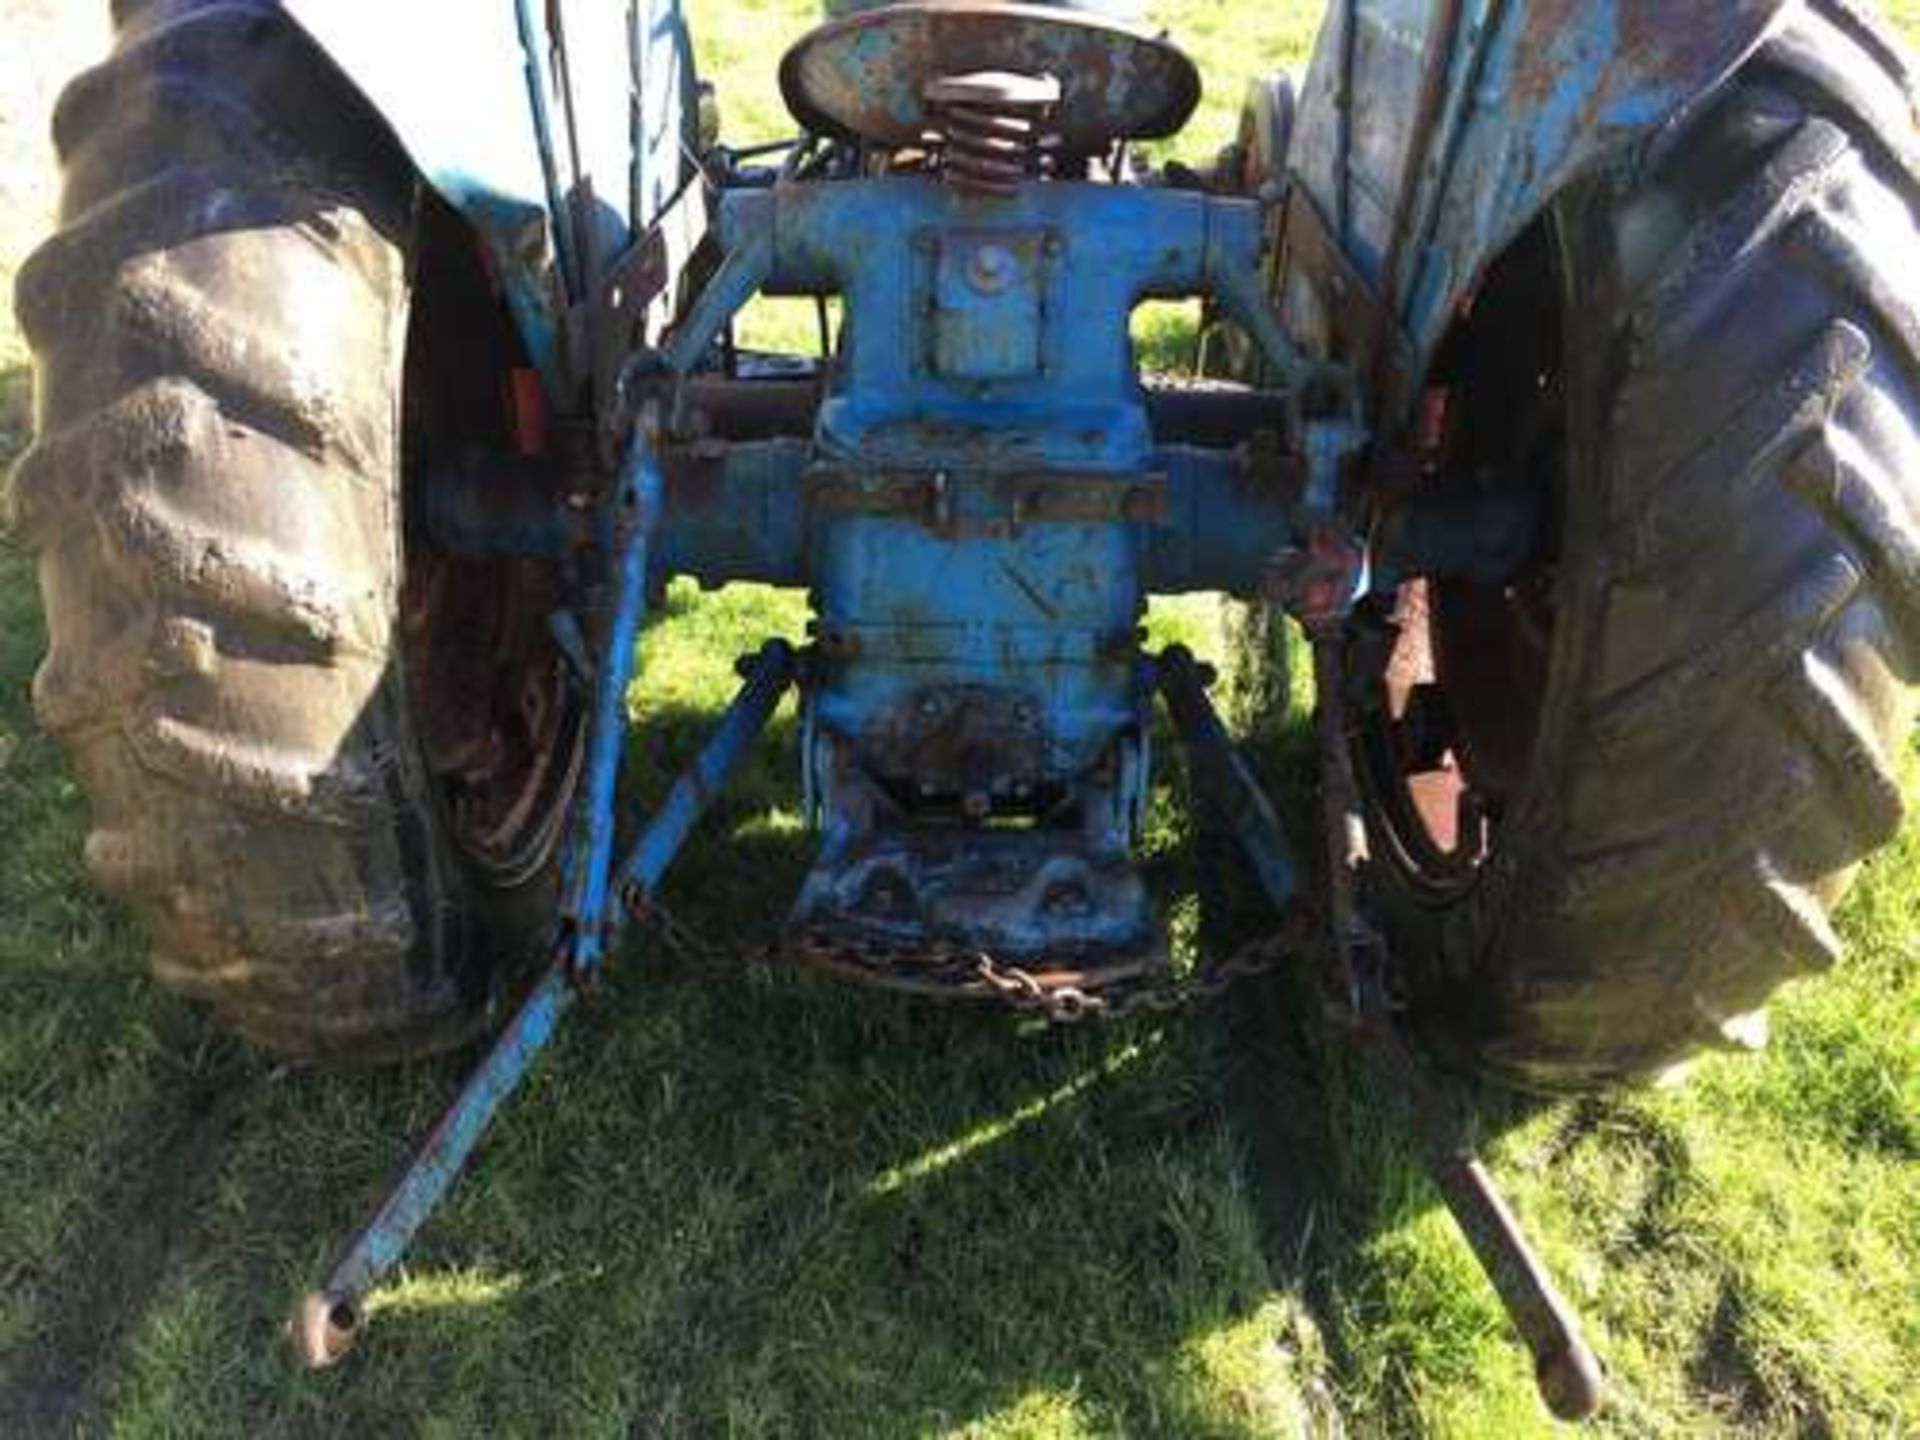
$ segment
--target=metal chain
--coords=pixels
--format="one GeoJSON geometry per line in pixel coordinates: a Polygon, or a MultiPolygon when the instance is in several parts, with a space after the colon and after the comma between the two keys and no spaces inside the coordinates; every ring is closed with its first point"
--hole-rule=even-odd
{"type": "Polygon", "coordinates": [[[925,952],[895,952],[875,957],[866,946],[850,946],[830,936],[824,941],[833,951],[826,968],[843,977],[855,965],[870,984],[925,993],[943,993],[953,999],[990,997],[1018,1013],[1039,1015],[1053,1025],[1076,1025],[1091,1019],[1116,1020],[1140,1013],[1168,1013],[1218,998],[1237,985],[1271,974],[1299,957],[1295,937],[1284,932],[1241,947],[1219,963],[1206,963],[1189,975],[1124,974],[1090,984],[1052,980],[1031,961],[1013,964],[976,949],[929,955],[925,952]]]}
{"type": "Polygon", "coordinates": [[[783,954],[834,978],[943,1000],[964,1001],[994,1000],[1018,1014],[1039,1016],[1053,1026],[1074,1026],[1090,1020],[1116,1020],[1142,1013],[1165,1014],[1220,998],[1235,987],[1272,974],[1298,960],[1315,944],[1316,930],[1301,916],[1269,936],[1244,944],[1216,963],[1204,961],[1188,975],[1152,974],[1143,966],[1085,973],[1074,957],[1061,957],[1059,972],[1049,972],[1043,960],[1006,961],[978,948],[935,943],[901,946],[816,928],[744,955],[711,941],[654,899],[633,912],[671,953],[711,969],[744,963],[775,963],[783,954]]]}

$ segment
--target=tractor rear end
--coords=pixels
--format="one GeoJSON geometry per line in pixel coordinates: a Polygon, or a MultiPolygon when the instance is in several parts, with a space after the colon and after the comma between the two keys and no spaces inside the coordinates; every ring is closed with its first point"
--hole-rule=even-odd
{"type": "Polygon", "coordinates": [[[335,13],[292,5],[338,66],[270,4],[127,5],[116,55],[63,105],[73,220],[22,277],[22,319],[42,356],[44,429],[17,482],[21,520],[44,548],[53,651],[38,684],[42,717],[67,735],[96,804],[93,869],[151,919],[160,973],[282,1052],[351,1059],[423,1052],[503,1024],[469,1083],[295,1319],[303,1359],[329,1363],[569,1008],[590,990],[705,810],[789,691],[800,701],[802,806],[819,846],[782,940],[796,963],[915,995],[999,1003],[1061,1023],[1178,1005],[1297,964],[1406,1101],[1431,1172],[1524,1337],[1556,1414],[1598,1405],[1599,1367],[1427,1073],[1410,1033],[1503,1078],[1567,1088],[1637,1077],[1734,1036],[1783,974],[1833,954],[1825,909],[1902,812],[1887,756],[1913,718],[1920,575],[1913,549],[1916,307],[1884,278],[1917,235],[1912,176],[1874,134],[1911,134],[1893,49],[1843,7],[1735,5],[1678,26],[1567,24],[1556,6],[1435,7],[1411,28],[1369,0],[1336,6],[1298,108],[1284,80],[1255,87],[1235,146],[1197,167],[1141,158],[1191,116],[1202,81],[1180,48],[1113,6],[931,0],[843,6],[779,67],[796,139],[735,152],[693,82],[678,18],[628,41],[641,104],[623,116],[593,109],[608,57],[568,43],[576,6],[520,2],[468,38],[525,84],[524,174],[486,174],[335,13]],[[762,647],[705,750],[631,836],[615,821],[636,647],[666,579],[806,587],[809,642],[762,647]],[[1294,623],[1312,649],[1320,806],[1310,841],[1291,842],[1185,651],[1148,652],[1141,625],[1149,596],[1222,591],[1294,623]],[[1275,922],[1267,944],[1178,973],[1138,858],[1160,702],[1185,748],[1204,818],[1237,841],[1275,922]],[[1159,299],[1201,302],[1204,384],[1141,375],[1133,312],[1159,299]],[[818,363],[742,354],[733,322],[760,295],[809,297],[832,341],[818,363]],[[1708,343],[1759,284],[1776,302],[1729,361],[1708,343]]]}
{"type": "MultiPolygon", "coordinates": [[[[1153,705],[1163,695],[1218,819],[1240,841],[1291,943],[1268,960],[1320,961],[1334,996],[1417,1103],[1440,1177],[1527,1331],[1555,1408],[1583,1414],[1597,1402],[1598,1367],[1402,1038],[1387,999],[1387,956],[1353,896],[1359,819],[1339,683],[1344,623],[1365,586],[1369,558],[1350,489],[1364,438],[1355,376],[1300,353],[1269,303],[1273,209],[1226,177],[1130,164],[1131,146],[1178,133],[1200,95],[1193,64],[1167,41],[1092,8],[902,4],[855,9],[800,40],[780,69],[787,102],[806,132],[773,171],[725,170],[677,202],[711,210],[705,277],[656,344],[625,357],[600,417],[601,433],[630,437],[592,510],[603,517],[612,603],[592,657],[593,707],[556,949],[548,973],[434,1136],[301,1314],[303,1350],[319,1363],[349,1343],[362,1297],[397,1256],[561,1012],[605,963],[622,918],[643,917],[688,825],[790,683],[800,695],[803,805],[821,848],[788,922],[788,952],[845,979],[927,995],[1000,1001],[1064,1024],[1222,988],[1213,970],[1180,980],[1136,858],[1152,769],[1153,705]],[[652,577],[806,584],[815,613],[806,650],[765,649],[714,743],[620,860],[610,822],[626,689],[652,577]],[[1186,652],[1146,653],[1141,625],[1149,595],[1221,590],[1286,609],[1313,640],[1320,676],[1329,905],[1316,926],[1287,837],[1204,693],[1211,678],[1186,652]],[[787,433],[740,440],[734,406],[768,413],[778,395],[743,372],[728,338],[738,312],[761,294],[839,301],[842,320],[830,362],[788,395],[787,433]],[[1150,299],[1199,300],[1257,363],[1264,385],[1169,393],[1153,406],[1133,353],[1133,312],[1150,299]]],[[[1489,507],[1478,530],[1433,515],[1395,532],[1455,540],[1462,565],[1487,564],[1474,539],[1524,530],[1489,507]]],[[[528,531],[482,521],[444,530],[436,543],[468,552],[528,531]]],[[[469,473],[469,514],[508,481],[469,473]]],[[[1423,571],[1456,558],[1435,542],[1423,571]]],[[[559,521],[537,528],[565,547],[559,521]]]]}

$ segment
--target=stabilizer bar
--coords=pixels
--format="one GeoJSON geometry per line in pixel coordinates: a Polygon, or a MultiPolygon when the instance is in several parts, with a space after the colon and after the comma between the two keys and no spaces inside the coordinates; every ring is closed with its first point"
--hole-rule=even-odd
{"type": "MultiPolygon", "coordinates": [[[[1402,1031],[1385,994],[1385,944],[1358,911],[1353,890],[1361,837],[1341,699],[1341,626],[1332,622],[1308,625],[1315,656],[1322,800],[1329,853],[1326,885],[1338,968],[1333,977],[1360,1043],[1386,1084],[1405,1099],[1424,1165],[1534,1359],[1537,1385],[1548,1408],[1561,1419],[1576,1420],[1595,1414],[1603,1399],[1603,1373],[1578,1324],[1479,1158],[1465,1130],[1402,1031]]],[[[1158,662],[1158,681],[1206,800],[1228,822],[1274,907],[1284,910],[1293,893],[1292,873],[1278,819],[1205,694],[1206,676],[1188,651],[1174,646],[1158,662]]]]}
{"type": "MultiPolygon", "coordinates": [[[[363,1298],[393,1268],[464,1167],[492,1118],[512,1095],[618,935],[623,919],[618,899],[636,902],[651,892],[724,781],[760,734],[795,675],[796,656],[786,641],[770,641],[748,665],[745,684],[695,763],[681,775],[608,885],[605,875],[588,893],[597,896],[597,909],[567,917],[552,962],[441,1119],[415,1152],[371,1219],[347,1244],[321,1287],[302,1298],[292,1323],[294,1345],[302,1362],[312,1369],[330,1365],[350,1349],[363,1318],[363,1298]]],[[[611,814],[602,817],[610,835],[611,814]]]]}

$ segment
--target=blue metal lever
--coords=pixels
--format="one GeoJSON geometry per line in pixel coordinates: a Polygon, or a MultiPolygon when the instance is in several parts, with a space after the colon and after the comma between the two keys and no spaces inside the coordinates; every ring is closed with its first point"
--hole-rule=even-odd
{"type": "Polygon", "coordinates": [[[644,421],[637,431],[611,507],[611,547],[616,557],[616,604],[595,677],[583,788],[578,796],[566,860],[566,888],[561,911],[563,957],[576,978],[587,976],[598,966],[607,946],[608,885],[614,839],[614,804],[620,756],[626,730],[625,696],[635,668],[637,644],[644,614],[651,545],[664,504],[664,479],[644,421]]]}
{"type": "Polygon", "coordinates": [[[796,655],[786,640],[768,641],[747,669],[746,682],[717,729],[692,765],[680,776],[615,875],[610,895],[633,908],[644,906],[705,809],[754,739],[759,735],[796,674],[796,655]]]}
{"type": "MultiPolygon", "coordinates": [[[[465,1165],[491,1119],[517,1087],[580,993],[579,947],[565,936],[542,980],[524,1000],[485,1058],[412,1158],[372,1219],[352,1238],[321,1288],[303,1299],[293,1320],[293,1339],[303,1361],[314,1369],[334,1362],[350,1348],[360,1322],[362,1297],[394,1266],[465,1165]]],[[[656,884],[719,788],[764,727],[795,675],[796,656],[786,641],[770,641],[753,660],[744,685],[708,744],[653,816],[618,873],[617,890],[600,887],[604,913],[594,917],[594,963],[621,926],[620,910],[603,905],[610,893],[645,894],[656,884]]]]}

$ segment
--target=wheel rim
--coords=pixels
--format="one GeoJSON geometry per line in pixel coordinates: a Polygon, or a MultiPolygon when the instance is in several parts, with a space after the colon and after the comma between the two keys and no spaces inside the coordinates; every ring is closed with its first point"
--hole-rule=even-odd
{"type": "Polygon", "coordinates": [[[430,551],[410,561],[402,618],[415,710],[430,768],[438,782],[457,847],[486,882],[504,888],[522,884],[549,862],[564,826],[566,801],[578,777],[584,741],[583,710],[567,667],[545,627],[558,599],[550,567],[520,561],[459,561],[430,551]]]}
{"type": "Polygon", "coordinates": [[[1524,779],[1538,731],[1552,631],[1551,607],[1543,609],[1540,576],[1510,587],[1482,587],[1418,578],[1399,588],[1393,615],[1394,640],[1376,684],[1375,720],[1363,734],[1363,750],[1377,807],[1403,867],[1431,889],[1452,895],[1473,885],[1490,858],[1524,779]]]}
{"type": "Polygon", "coordinates": [[[537,453],[542,444],[513,402],[512,372],[528,363],[470,230],[445,204],[429,199],[421,217],[408,336],[402,429],[407,498],[405,576],[400,601],[400,629],[412,717],[453,843],[479,881],[502,890],[525,884],[554,856],[584,756],[584,699],[552,630],[552,616],[574,607],[563,561],[547,559],[460,556],[437,550],[420,517],[425,489],[442,470],[475,454],[537,453]]]}
{"type": "Polygon", "coordinates": [[[1526,791],[1545,709],[1555,630],[1560,520],[1564,507],[1565,400],[1554,273],[1543,232],[1520,245],[1488,282],[1442,380],[1426,396],[1421,427],[1426,464],[1419,485],[1422,492],[1460,494],[1495,483],[1532,487],[1540,522],[1532,554],[1498,584],[1424,575],[1409,578],[1374,618],[1384,621],[1384,642],[1372,648],[1364,683],[1371,693],[1357,748],[1376,819],[1400,869],[1433,899],[1454,900],[1480,881],[1526,791]]]}

